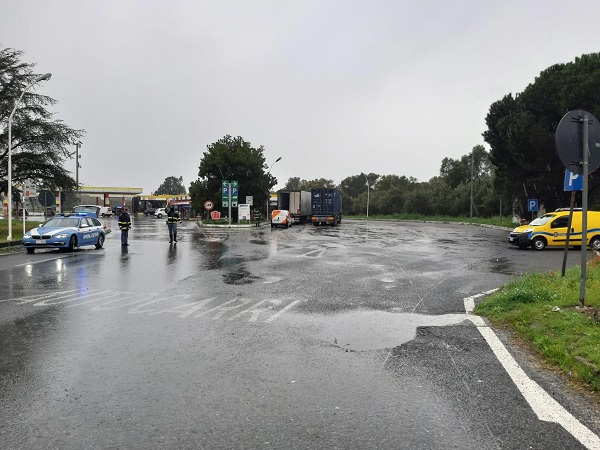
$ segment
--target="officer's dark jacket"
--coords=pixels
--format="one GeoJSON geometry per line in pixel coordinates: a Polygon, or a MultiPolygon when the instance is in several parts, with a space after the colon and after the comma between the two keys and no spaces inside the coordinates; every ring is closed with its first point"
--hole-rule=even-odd
{"type": "Polygon", "coordinates": [[[120,229],[123,230],[129,230],[131,227],[131,220],[129,215],[127,212],[123,212],[119,215],[118,220],[118,224],[120,229]]]}
{"type": "Polygon", "coordinates": [[[173,211],[169,210],[167,213],[167,224],[171,224],[176,223],[180,221],[179,217],[179,213],[177,211],[173,211]]]}

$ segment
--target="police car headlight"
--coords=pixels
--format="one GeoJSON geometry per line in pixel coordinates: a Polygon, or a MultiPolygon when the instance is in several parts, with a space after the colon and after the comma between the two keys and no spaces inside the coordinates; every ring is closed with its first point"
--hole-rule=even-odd
{"type": "Polygon", "coordinates": [[[69,235],[62,233],[64,234],[59,234],[54,236],[54,237],[59,238],[65,238],[69,235]]]}

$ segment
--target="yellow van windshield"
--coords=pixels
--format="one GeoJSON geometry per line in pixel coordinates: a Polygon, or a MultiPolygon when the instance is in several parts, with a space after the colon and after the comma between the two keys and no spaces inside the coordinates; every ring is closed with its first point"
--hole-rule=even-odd
{"type": "Polygon", "coordinates": [[[544,225],[554,218],[556,214],[547,214],[539,218],[534,219],[529,225],[534,226],[539,226],[544,225]]]}

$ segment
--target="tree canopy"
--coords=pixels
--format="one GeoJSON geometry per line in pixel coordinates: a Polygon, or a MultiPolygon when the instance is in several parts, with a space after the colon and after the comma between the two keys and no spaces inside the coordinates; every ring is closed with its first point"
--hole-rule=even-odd
{"type": "MultiPolygon", "coordinates": [[[[38,186],[69,191],[75,189],[76,181],[64,167],[64,162],[73,156],[68,147],[75,144],[84,134],[84,130],[74,130],[59,120],[52,120],[53,114],[45,108],[57,104],[54,99],[34,92],[41,82],[35,84],[25,92],[15,111],[11,129],[12,133],[12,185],[19,185],[26,181],[34,181],[38,186]]],[[[7,124],[10,115],[17,101],[26,87],[35,82],[39,74],[34,71],[34,64],[21,62],[22,52],[8,48],[0,49],[0,122],[7,124]]],[[[8,127],[4,126],[0,134],[0,190],[6,191],[8,183],[8,127]]]]}
{"type": "Polygon", "coordinates": [[[187,192],[183,183],[183,177],[177,177],[171,176],[164,179],[164,181],[155,192],[154,195],[161,195],[168,194],[173,195],[182,194],[186,194],[187,192]]]}
{"type": "Polygon", "coordinates": [[[283,189],[286,190],[300,190],[309,191],[314,188],[335,188],[336,186],[333,180],[327,179],[317,179],[309,180],[301,179],[298,177],[289,178],[283,189]]]}
{"type": "MultiPolygon", "coordinates": [[[[217,206],[221,204],[221,187],[222,181],[238,181],[238,195],[239,203],[243,203],[246,196],[253,196],[254,205],[266,204],[268,194],[272,187],[277,184],[277,179],[270,174],[264,155],[264,150],[262,146],[255,148],[241,137],[234,137],[227,135],[216,142],[208,145],[200,162],[198,175],[199,179],[191,184],[190,193],[193,205],[197,211],[201,210],[200,205],[207,200],[213,200],[217,206]]],[[[236,209],[232,209],[233,213],[237,214],[236,209]]]]}
{"type": "MultiPolygon", "coordinates": [[[[496,176],[495,185],[522,206],[527,198],[537,198],[549,209],[568,205],[570,195],[562,190],[565,169],[556,153],[555,135],[558,124],[563,116],[570,110],[581,109],[587,110],[598,117],[600,113],[600,52],[581,56],[568,64],[556,64],[543,71],[522,93],[516,95],[508,94],[498,101],[491,105],[486,121],[488,128],[483,135],[485,140],[490,146],[490,160],[495,169],[496,176]]],[[[598,176],[595,174],[590,177],[590,192],[598,186],[598,176]]]]}

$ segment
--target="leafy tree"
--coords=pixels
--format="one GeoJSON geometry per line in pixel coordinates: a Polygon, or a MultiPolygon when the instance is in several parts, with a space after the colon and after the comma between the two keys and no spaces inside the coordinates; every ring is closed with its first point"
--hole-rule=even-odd
{"type": "Polygon", "coordinates": [[[314,188],[336,188],[336,186],[333,180],[321,178],[320,179],[316,179],[307,181],[305,181],[304,186],[304,190],[310,190],[314,188]]]}
{"type": "MultiPolygon", "coordinates": [[[[45,107],[57,104],[54,99],[34,92],[39,83],[35,83],[23,96],[17,107],[12,121],[12,181],[15,186],[29,180],[33,181],[42,186],[69,191],[75,189],[76,181],[64,167],[64,162],[74,154],[67,148],[75,144],[84,135],[84,130],[74,130],[59,120],[52,120],[53,115],[45,107]]],[[[22,52],[8,48],[0,49],[0,122],[6,124],[15,104],[27,86],[34,82],[39,75],[34,72],[34,64],[20,62],[22,52]]],[[[4,126],[0,134],[0,190],[6,191],[8,186],[8,127],[4,126]]]]}
{"type": "Polygon", "coordinates": [[[183,183],[183,177],[179,177],[169,176],[164,181],[155,192],[154,195],[158,195],[171,194],[169,195],[185,194],[187,191],[183,183]]]}
{"type": "MultiPolygon", "coordinates": [[[[514,96],[509,94],[491,105],[486,120],[488,129],[483,134],[485,141],[491,146],[490,159],[495,170],[494,188],[504,197],[515,199],[517,204],[524,205],[526,197],[537,198],[550,210],[560,206],[568,205],[570,194],[563,192],[562,186],[565,169],[556,152],[555,135],[558,124],[567,111],[577,109],[583,109],[591,112],[597,116],[600,111],[600,52],[581,56],[568,64],[556,64],[543,71],[522,93],[514,96]]],[[[600,177],[595,174],[590,177],[590,191],[596,190],[600,183],[600,177]]]]}
{"type": "Polygon", "coordinates": [[[345,197],[358,197],[362,193],[367,191],[367,183],[372,190],[380,177],[379,175],[372,173],[368,175],[361,173],[361,174],[348,177],[341,181],[340,186],[339,186],[341,194],[345,197]]]}
{"type": "MultiPolygon", "coordinates": [[[[217,210],[221,202],[221,184],[222,180],[231,181],[238,181],[238,198],[242,203],[246,196],[253,196],[254,205],[266,205],[267,196],[272,187],[277,184],[277,180],[272,174],[265,172],[268,168],[263,154],[264,150],[262,146],[255,148],[241,137],[234,137],[227,135],[215,143],[208,145],[203,157],[200,162],[198,175],[200,179],[191,185],[190,195],[194,204],[207,200],[198,197],[198,195],[208,196],[217,206],[217,210]]],[[[235,207],[232,214],[238,214],[235,207]]]]}
{"type": "Polygon", "coordinates": [[[212,195],[209,189],[207,180],[205,179],[203,180],[199,179],[191,183],[189,191],[191,207],[194,213],[198,213],[204,210],[204,202],[208,200],[212,200],[216,205],[219,200],[219,198],[214,197],[214,192],[212,195]]]}
{"type": "Polygon", "coordinates": [[[300,190],[309,191],[313,188],[335,188],[336,186],[333,180],[322,179],[316,179],[308,181],[304,179],[300,179],[299,177],[293,177],[289,178],[286,184],[283,189],[288,190],[300,190]]]}
{"type": "Polygon", "coordinates": [[[293,178],[289,178],[283,189],[286,190],[303,190],[302,187],[306,181],[302,180],[298,177],[291,177],[293,178]]]}
{"type": "Polygon", "coordinates": [[[385,175],[380,177],[374,189],[371,193],[370,209],[370,213],[375,214],[398,214],[404,212],[407,195],[414,189],[417,184],[416,178],[408,178],[404,176],[400,177],[396,175],[385,175]]]}

